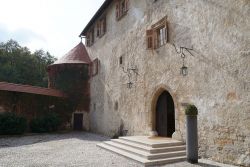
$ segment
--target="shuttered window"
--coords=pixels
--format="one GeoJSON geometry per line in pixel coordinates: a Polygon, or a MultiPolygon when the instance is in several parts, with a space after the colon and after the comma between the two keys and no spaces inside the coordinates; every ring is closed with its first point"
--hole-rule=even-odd
{"type": "Polygon", "coordinates": [[[153,49],[154,48],[153,45],[153,39],[154,41],[153,36],[153,30],[151,29],[146,31],[147,43],[147,49],[153,49]]]}
{"type": "Polygon", "coordinates": [[[117,0],[116,7],[116,19],[119,20],[125,15],[126,15],[127,11],[128,11],[129,1],[130,0],[117,0]]]}
{"type": "Polygon", "coordinates": [[[96,36],[100,38],[101,37],[106,33],[106,16],[102,16],[104,17],[100,17],[102,18],[98,20],[96,24],[97,35],[96,36]]]}
{"type": "Polygon", "coordinates": [[[157,32],[158,42],[157,40],[158,47],[163,46],[165,43],[166,45],[167,40],[165,39],[167,38],[166,33],[166,28],[164,25],[162,28],[161,26],[158,30],[157,28],[157,32]]]}
{"type": "Polygon", "coordinates": [[[86,46],[90,46],[90,34],[88,32],[86,38],[86,44],[85,42],[86,46]]]}
{"type": "Polygon", "coordinates": [[[94,34],[94,30],[93,28],[90,32],[91,36],[90,34],[91,38],[90,36],[91,46],[94,42],[95,37],[94,34]]]}
{"type": "Polygon", "coordinates": [[[92,45],[93,45],[95,37],[94,35],[95,33],[93,32],[95,32],[94,28],[93,28],[88,31],[90,32],[87,32],[86,39],[86,46],[88,46],[88,47],[92,45]]]}
{"type": "Polygon", "coordinates": [[[152,25],[151,29],[146,31],[147,49],[156,49],[164,45],[168,42],[168,36],[167,21],[165,16],[164,18],[160,20],[160,21],[153,25],[152,25]]]}
{"type": "Polygon", "coordinates": [[[120,16],[120,4],[121,3],[117,2],[116,7],[116,19],[118,20],[120,16]]]}
{"type": "Polygon", "coordinates": [[[129,1],[130,0],[126,0],[124,1],[125,5],[125,9],[124,12],[127,12],[128,11],[129,1]]]}
{"type": "Polygon", "coordinates": [[[104,17],[102,21],[102,31],[103,29],[102,34],[104,34],[106,33],[106,17],[104,17]]]}
{"type": "Polygon", "coordinates": [[[99,61],[100,60],[96,59],[91,63],[91,66],[92,76],[94,76],[98,74],[99,66],[99,61]]]}
{"type": "Polygon", "coordinates": [[[101,18],[99,22],[100,26],[100,36],[103,36],[106,32],[106,16],[102,17],[104,18],[101,18]]]}
{"type": "Polygon", "coordinates": [[[100,22],[97,22],[97,27],[96,25],[97,33],[97,38],[98,36],[99,38],[101,29],[100,22]]]}

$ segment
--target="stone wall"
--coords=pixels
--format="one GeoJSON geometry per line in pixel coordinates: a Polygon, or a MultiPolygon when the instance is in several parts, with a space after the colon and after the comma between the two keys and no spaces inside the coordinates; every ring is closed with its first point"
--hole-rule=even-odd
{"type": "Polygon", "coordinates": [[[250,2],[246,0],[170,0],[145,1],[135,0],[130,0],[129,12],[118,22],[115,18],[115,7],[113,3],[107,10],[107,33],[101,38],[96,39],[94,45],[87,48],[92,60],[96,58],[100,59],[100,73],[91,79],[91,103],[89,116],[90,120],[90,130],[110,136],[116,135],[121,128],[128,131],[128,135],[147,135],[150,131],[155,130],[153,116],[155,110],[152,106],[160,91],[167,90],[174,98],[176,117],[176,131],[175,135],[185,141],[185,125],[184,104],[189,103],[195,104],[199,111],[198,121],[199,129],[199,153],[201,157],[209,158],[221,162],[246,166],[250,165],[250,89],[250,52],[249,48],[250,22],[250,2]],[[174,42],[179,45],[193,48],[193,56],[188,55],[185,60],[189,74],[185,77],[181,76],[179,71],[183,62],[171,43],[152,51],[146,49],[146,30],[166,15],[169,25],[169,34],[176,37],[174,42]],[[124,56],[125,69],[133,64],[138,67],[139,75],[133,89],[127,89],[128,78],[119,64],[119,56],[124,56]]]}
{"type": "Polygon", "coordinates": [[[0,106],[0,113],[6,112],[6,111],[3,106],[0,106]]]}
{"type": "Polygon", "coordinates": [[[73,110],[69,104],[68,99],[61,98],[57,97],[47,96],[42,95],[34,94],[19,92],[14,92],[0,90],[0,114],[4,113],[5,112],[12,112],[16,114],[24,117],[27,119],[28,123],[35,118],[37,118],[43,116],[48,113],[53,112],[57,113],[60,118],[62,122],[62,126],[59,128],[63,129],[67,128],[66,124],[70,123],[71,113],[72,115],[73,110]]]}

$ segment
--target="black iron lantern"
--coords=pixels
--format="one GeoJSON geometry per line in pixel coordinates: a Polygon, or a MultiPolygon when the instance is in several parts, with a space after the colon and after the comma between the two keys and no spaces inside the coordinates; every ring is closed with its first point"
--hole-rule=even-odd
{"type": "Polygon", "coordinates": [[[184,47],[180,47],[180,50],[178,51],[174,43],[173,45],[177,54],[180,54],[181,58],[182,58],[183,64],[181,68],[180,69],[180,74],[183,76],[187,76],[188,74],[188,70],[187,66],[185,66],[184,62],[185,64],[185,61],[186,55],[185,55],[184,51],[188,52],[192,57],[194,55],[189,51],[194,49],[184,47]]]}
{"type": "Polygon", "coordinates": [[[139,76],[138,72],[138,68],[136,66],[132,66],[125,69],[126,68],[122,67],[124,73],[126,73],[128,77],[129,81],[130,82],[125,83],[127,84],[127,88],[130,89],[132,88],[134,83],[136,82],[137,78],[138,74],[139,76]],[[135,82],[132,81],[132,76],[135,75],[135,82]]]}
{"type": "Polygon", "coordinates": [[[183,65],[180,69],[180,74],[184,76],[188,75],[188,69],[183,63],[183,65]]]}
{"type": "Polygon", "coordinates": [[[127,83],[127,88],[131,89],[133,84],[131,81],[127,83]]]}
{"type": "Polygon", "coordinates": [[[182,76],[186,76],[188,73],[188,68],[186,67],[184,63],[185,63],[185,59],[186,55],[183,53],[183,48],[181,51],[181,57],[183,61],[183,64],[181,68],[180,69],[180,73],[182,76]]]}

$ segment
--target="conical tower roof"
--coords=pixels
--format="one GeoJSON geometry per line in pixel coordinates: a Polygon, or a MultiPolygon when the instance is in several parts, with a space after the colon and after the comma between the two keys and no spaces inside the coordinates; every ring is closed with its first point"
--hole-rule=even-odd
{"type": "Polygon", "coordinates": [[[61,58],[53,63],[51,66],[55,65],[64,64],[90,64],[91,62],[91,60],[89,56],[85,47],[81,41],[79,44],[72,49],[65,55],[61,58]]]}

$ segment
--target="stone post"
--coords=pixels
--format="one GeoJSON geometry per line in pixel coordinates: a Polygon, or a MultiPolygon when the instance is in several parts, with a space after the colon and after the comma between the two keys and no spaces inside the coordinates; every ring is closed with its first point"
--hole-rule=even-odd
{"type": "Polygon", "coordinates": [[[188,105],[186,109],[185,108],[186,120],[186,136],[187,154],[187,161],[191,163],[198,163],[198,134],[197,121],[197,117],[198,111],[196,107],[197,106],[192,105],[188,105]]]}
{"type": "Polygon", "coordinates": [[[187,161],[191,163],[198,163],[198,141],[197,124],[197,116],[191,115],[187,115],[186,117],[186,121],[187,135],[186,139],[187,149],[187,161]]]}

